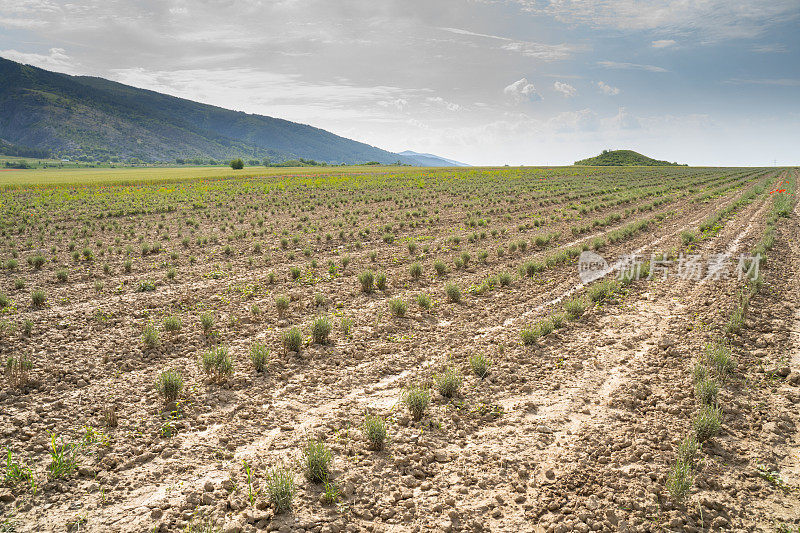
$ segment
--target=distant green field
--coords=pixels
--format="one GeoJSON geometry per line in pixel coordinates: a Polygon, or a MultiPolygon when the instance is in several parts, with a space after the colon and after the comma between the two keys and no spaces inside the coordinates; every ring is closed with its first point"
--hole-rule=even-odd
{"type": "Polygon", "coordinates": [[[210,178],[251,177],[295,174],[306,175],[316,175],[391,172],[418,172],[422,167],[388,166],[343,166],[321,167],[254,167],[236,171],[226,166],[202,167],[98,168],[70,168],[60,169],[56,168],[21,170],[10,170],[0,169],[0,187],[54,186],[63,185],[91,185],[151,182],[166,182],[210,178]]]}

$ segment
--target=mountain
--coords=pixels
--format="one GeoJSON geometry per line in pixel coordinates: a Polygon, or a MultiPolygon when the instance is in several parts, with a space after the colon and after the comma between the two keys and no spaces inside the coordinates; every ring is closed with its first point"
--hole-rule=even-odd
{"type": "Polygon", "coordinates": [[[604,150],[600,155],[574,162],[574,165],[585,166],[678,166],[678,163],[673,163],[653,159],[631,150],[604,150]]]}
{"type": "Polygon", "coordinates": [[[371,162],[422,165],[419,161],[336,135],[318,128],[272,117],[233,111],[130,86],[95,77],[75,76],[52,72],[0,58],[0,150],[4,145],[17,153],[38,153],[75,159],[112,160],[173,161],[178,158],[226,160],[237,157],[262,160],[267,158],[276,163],[301,158],[337,164],[371,162]]]}
{"type": "Polygon", "coordinates": [[[408,159],[415,161],[419,166],[444,167],[466,167],[470,165],[431,154],[427,153],[420,153],[408,150],[398,153],[408,159]]]}

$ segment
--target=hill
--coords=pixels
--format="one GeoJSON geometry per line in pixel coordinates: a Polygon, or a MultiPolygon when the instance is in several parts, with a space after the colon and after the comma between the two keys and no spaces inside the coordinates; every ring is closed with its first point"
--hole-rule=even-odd
{"type": "Polygon", "coordinates": [[[6,146],[13,155],[36,154],[38,158],[50,155],[54,157],[102,161],[174,161],[178,159],[200,162],[238,157],[260,160],[268,159],[274,163],[303,158],[335,164],[344,163],[352,164],[370,162],[421,165],[413,158],[408,158],[307,125],[272,117],[233,111],[130,86],[95,77],[73,76],[52,72],[0,58],[0,150],[6,146]]]}
{"type": "Polygon", "coordinates": [[[453,160],[427,153],[421,153],[408,150],[398,153],[406,158],[412,160],[421,166],[442,166],[465,167],[470,166],[470,165],[453,160]]]}
{"type": "Polygon", "coordinates": [[[604,150],[600,155],[574,162],[574,165],[581,166],[679,166],[679,163],[673,163],[653,159],[631,150],[604,150]]]}

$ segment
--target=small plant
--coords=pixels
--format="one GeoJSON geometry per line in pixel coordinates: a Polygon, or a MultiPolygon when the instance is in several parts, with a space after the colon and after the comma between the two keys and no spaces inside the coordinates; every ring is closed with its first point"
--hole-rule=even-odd
{"type": "MultiPolygon", "coordinates": [[[[330,321],[326,316],[315,318],[312,324],[312,336],[315,343],[322,344],[327,344],[332,328],[330,321]]],[[[292,350],[296,352],[300,350],[292,350]]]]}
{"type": "Polygon", "coordinates": [[[491,363],[490,359],[483,354],[476,354],[470,357],[469,362],[471,368],[475,375],[483,379],[488,375],[490,371],[491,363]]]}
{"type": "Polygon", "coordinates": [[[323,484],[323,494],[321,495],[321,499],[323,503],[328,505],[332,505],[340,501],[341,497],[341,491],[337,485],[333,482],[325,481],[323,484]]]}
{"type": "Polygon", "coordinates": [[[31,361],[25,354],[19,357],[9,356],[6,360],[4,370],[5,378],[11,388],[23,388],[29,381],[29,376],[33,366],[31,361]]]}
{"type": "Polygon", "coordinates": [[[393,298],[389,300],[388,304],[391,314],[396,317],[404,317],[406,313],[407,309],[407,305],[405,301],[401,299],[397,298],[393,298]]]}
{"type": "Polygon", "coordinates": [[[350,337],[352,330],[352,319],[348,317],[341,317],[340,322],[340,327],[342,334],[346,337],[350,337]]]}
{"type": "Polygon", "coordinates": [[[201,314],[200,319],[201,325],[204,335],[208,336],[211,332],[214,325],[215,319],[211,313],[206,312],[201,314]]]}
{"type": "Polygon", "coordinates": [[[170,369],[160,373],[156,383],[156,388],[166,404],[174,402],[177,400],[183,388],[183,378],[179,371],[170,369]]]}
{"type": "Polygon", "coordinates": [[[294,327],[285,332],[282,339],[284,350],[288,352],[298,352],[301,350],[303,343],[303,335],[299,328],[294,327]]]}
{"type": "Polygon", "coordinates": [[[157,347],[159,343],[159,335],[157,329],[151,325],[148,325],[144,328],[142,337],[145,347],[151,349],[157,347]]]}
{"type": "Polygon", "coordinates": [[[151,280],[144,280],[139,283],[137,291],[140,292],[150,292],[155,291],[156,287],[155,282],[151,280]]]}
{"type": "Polygon", "coordinates": [[[692,369],[692,374],[694,383],[698,384],[704,381],[708,378],[708,368],[701,362],[699,361],[695,363],[692,369]]]}
{"type": "Polygon", "coordinates": [[[282,467],[276,467],[267,472],[264,482],[264,489],[276,514],[280,514],[288,511],[291,507],[296,490],[294,480],[294,476],[290,470],[282,467]]]}
{"type": "Polygon", "coordinates": [[[257,372],[266,372],[270,363],[270,353],[264,344],[255,341],[250,348],[250,359],[254,367],[257,372]]]}
{"type": "Polygon", "coordinates": [[[358,279],[361,286],[361,291],[368,294],[374,291],[374,284],[375,278],[374,274],[370,269],[359,274],[358,279]]]}
{"type": "MultiPolygon", "coordinates": [[[[29,486],[35,496],[37,485],[32,470],[25,464],[14,459],[11,449],[7,449],[5,470],[2,480],[3,483],[12,487],[16,487],[23,484],[29,486]]],[[[0,523],[0,531],[4,531],[2,528],[2,523],[0,523]]]]}
{"type": "Polygon", "coordinates": [[[685,500],[692,485],[693,481],[690,465],[677,460],[667,477],[666,486],[667,490],[673,500],[679,503],[685,500]]]}
{"type": "Polygon", "coordinates": [[[295,266],[290,268],[290,275],[291,279],[296,280],[301,277],[301,269],[295,266]]]}
{"type": "Polygon", "coordinates": [[[722,414],[721,408],[707,405],[702,405],[692,418],[692,426],[694,430],[697,441],[701,443],[715,436],[721,428],[722,414]]]}
{"type": "Polygon", "coordinates": [[[275,298],[275,304],[277,312],[279,317],[282,317],[289,307],[289,298],[284,295],[280,295],[275,298]]]}
{"type": "Polygon", "coordinates": [[[203,353],[201,357],[201,365],[205,373],[215,382],[222,382],[233,373],[233,361],[226,347],[219,346],[203,353]]]}
{"type": "Polygon", "coordinates": [[[22,290],[25,288],[26,284],[25,285],[25,280],[21,278],[17,278],[14,283],[14,288],[17,290],[22,290]]]}
{"type": "Polygon", "coordinates": [[[719,392],[719,385],[714,379],[705,379],[695,384],[695,391],[697,399],[703,404],[711,406],[716,405],[719,392]]]}
{"type": "Polygon", "coordinates": [[[438,277],[444,276],[447,272],[447,268],[446,264],[442,261],[437,259],[434,263],[434,269],[438,277]]]}
{"type": "Polygon", "coordinates": [[[413,385],[404,390],[402,400],[411,414],[414,420],[419,420],[422,418],[427,407],[430,402],[430,393],[427,388],[413,385]]]}
{"type": "Polygon", "coordinates": [[[49,479],[59,479],[67,477],[73,473],[78,467],[78,456],[81,447],[79,443],[64,442],[60,437],[57,442],[55,433],[51,433],[51,443],[49,451],[51,461],[47,468],[47,474],[49,479]]]}
{"type": "Polygon", "coordinates": [[[676,461],[686,464],[690,466],[694,465],[696,456],[698,449],[698,445],[697,441],[693,435],[689,435],[681,441],[676,452],[676,461]]]}
{"type": "Polygon", "coordinates": [[[685,246],[689,244],[690,244],[696,240],[696,234],[693,232],[687,230],[681,232],[681,236],[682,244],[685,246]]]}
{"type": "Polygon", "coordinates": [[[175,279],[177,271],[174,267],[170,267],[167,271],[166,275],[167,279],[171,281],[175,279]]]}
{"type": "Polygon", "coordinates": [[[498,280],[500,285],[503,286],[508,286],[511,284],[512,278],[511,274],[507,272],[500,272],[498,275],[498,280]]]}
{"type": "Polygon", "coordinates": [[[60,269],[56,271],[56,277],[58,281],[63,283],[67,281],[68,279],[68,271],[65,269],[60,269]]]}
{"type": "Polygon", "coordinates": [[[436,374],[432,377],[436,388],[443,397],[450,398],[457,394],[463,383],[463,376],[458,370],[452,367],[448,367],[440,374],[436,374]]]}
{"type": "Polygon", "coordinates": [[[432,306],[432,302],[429,296],[424,293],[420,293],[422,294],[417,295],[416,300],[417,303],[420,308],[426,310],[430,309],[432,306]]]}
{"type": "Polygon", "coordinates": [[[454,303],[460,303],[462,296],[460,288],[454,283],[447,283],[445,286],[445,292],[449,300],[454,303]]]}
{"type": "Polygon", "coordinates": [[[619,282],[615,280],[602,280],[590,286],[587,290],[587,294],[590,300],[594,302],[600,302],[609,299],[619,288],[619,282]]]}
{"type": "Polygon", "coordinates": [[[411,264],[409,268],[409,272],[411,277],[414,279],[419,279],[421,276],[423,271],[422,266],[419,262],[414,262],[416,263],[411,264]]]}
{"type": "Polygon", "coordinates": [[[317,307],[325,306],[327,302],[327,300],[325,296],[321,293],[315,293],[314,298],[314,305],[317,307]]]}
{"type": "Polygon", "coordinates": [[[126,259],[123,264],[123,269],[125,273],[131,273],[132,269],[132,262],[130,259],[126,259]]]}
{"type": "Polygon", "coordinates": [[[375,275],[375,285],[380,291],[385,291],[387,287],[387,278],[385,274],[381,272],[375,275]]]}
{"type": "Polygon", "coordinates": [[[705,361],[716,372],[718,376],[724,380],[736,368],[736,362],[732,355],[731,349],[720,341],[714,341],[707,344],[705,348],[705,361]]]}
{"type": "Polygon", "coordinates": [[[179,332],[182,328],[182,322],[180,316],[174,315],[170,315],[172,316],[165,317],[162,323],[163,329],[168,332],[179,332]]]}
{"type": "Polygon", "coordinates": [[[367,414],[364,419],[362,430],[366,438],[370,445],[370,448],[374,450],[381,450],[384,448],[387,435],[387,428],[386,421],[380,417],[367,414]]]}
{"type": "Polygon", "coordinates": [[[41,308],[45,305],[46,299],[46,295],[44,291],[40,289],[38,289],[31,292],[31,300],[33,308],[41,308]]]}
{"type": "Polygon", "coordinates": [[[319,483],[328,481],[330,477],[330,469],[333,458],[331,451],[326,446],[324,442],[313,439],[308,439],[303,446],[302,451],[303,460],[306,476],[310,481],[319,483]]]}

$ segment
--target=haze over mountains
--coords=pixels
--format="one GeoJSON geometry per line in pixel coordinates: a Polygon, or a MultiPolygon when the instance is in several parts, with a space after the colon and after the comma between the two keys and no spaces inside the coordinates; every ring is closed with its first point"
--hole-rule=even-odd
{"type": "Polygon", "coordinates": [[[0,58],[0,145],[10,155],[41,157],[48,152],[55,157],[126,161],[135,158],[145,162],[202,159],[225,160],[238,157],[276,162],[302,158],[335,164],[375,162],[389,164],[397,162],[421,166],[464,166],[460,163],[428,154],[412,152],[395,153],[339,136],[325,130],[273,117],[238,112],[133,87],[100,78],[61,74],[0,58]]]}

